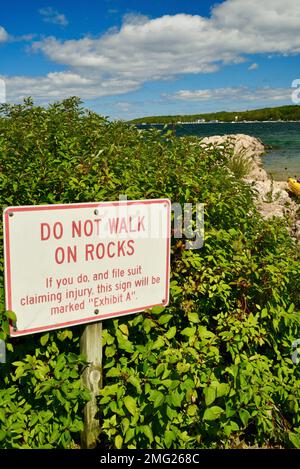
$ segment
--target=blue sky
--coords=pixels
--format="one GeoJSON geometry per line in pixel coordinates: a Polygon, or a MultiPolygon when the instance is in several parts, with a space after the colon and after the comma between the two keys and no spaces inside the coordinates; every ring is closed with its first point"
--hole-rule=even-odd
{"type": "Polygon", "coordinates": [[[292,81],[300,77],[300,0],[225,0],[221,1],[179,0],[126,1],[122,0],[88,0],[84,2],[39,0],[15,0],[1,5],[0,26],[0,75],[5,82],[8,102],[19,102],[26,96],[32,96],[36,102],[44,104],[73,95],[79,95],[88,107],[112,118],[126,119],[148,115],[210,112],[221,110],[241,110],[259,107],[291,104],[292,81]]]}

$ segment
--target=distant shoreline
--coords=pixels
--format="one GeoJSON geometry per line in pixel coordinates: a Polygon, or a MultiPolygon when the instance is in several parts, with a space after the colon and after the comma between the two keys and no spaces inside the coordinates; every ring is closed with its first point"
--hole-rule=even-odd
{"type": "Polygon", "coordinates": [[[265,108],[243,111],[222,111],[207,113],[181,114],[171,115],[161,115],[145,116],[138,118],[132,119],[128,122],[132,124],[138,124],[145,125],[149,124],[153,125],[176,124],[183,124],[222,123],[242,123],[265,122],[300,122],[300,105],[287,105],[271,108],[265,108]]]}
{"type": "Polygon", "coordinates": [[[243,124],[264,123],[300,123],[300,120],[268,120],[262,121],[256,120],[254,121],[208,121],[202,122],[192,121],[180,122],[176,122],[162,123],[164,122],[156,123],[132,123],[132,125],[152,126],[171,125],[192,125],[190,124],[197,125],[218,124],[243,124]]]}

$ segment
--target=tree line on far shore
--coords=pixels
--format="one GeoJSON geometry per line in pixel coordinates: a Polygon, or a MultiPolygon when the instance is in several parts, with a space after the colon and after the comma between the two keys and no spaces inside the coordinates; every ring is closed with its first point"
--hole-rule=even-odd
{"type": "Polygon", "coordinates": [[[300,121],[300,106],[296,105],[287,105],[289,106],[284,106],[272,108],[267,108],[237,112],[238,111],[228,112],[224,111],[220,112],[205,114],[182,115],[164,116],[152,116],[144,117],[132,120],[129,122],[136,124],[159,124],[157,123],[165,124],[185,122],[195,122],[199,121],[208,122],[212,121],[227,122],[256,121],[300,121]]]}

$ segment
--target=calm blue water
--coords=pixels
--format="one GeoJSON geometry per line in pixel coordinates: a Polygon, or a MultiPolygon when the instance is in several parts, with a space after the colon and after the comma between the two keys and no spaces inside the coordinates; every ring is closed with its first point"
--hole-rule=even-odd
{"type": "Polygon", "coordinates": [[[300,122],[272,122],[264,123],[256,122],[254,123],[224,123],[176,125],[176,135],[180,136],[187,135],[192,135],[202,137],[206,136],[232,134],[242,133],[260,138],[262,142],[273,147],[262,159],[265,169],[277,180],[285,180],[289,177],[300,177],[300,122]]]}

